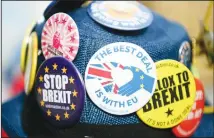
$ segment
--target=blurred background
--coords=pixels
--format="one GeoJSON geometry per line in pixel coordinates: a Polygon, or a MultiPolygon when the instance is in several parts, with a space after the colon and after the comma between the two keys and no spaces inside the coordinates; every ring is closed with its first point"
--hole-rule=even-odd
{"type": "MultiPolygon", "coordinates": [[[[27,27],[34,21],[39,20],[42,16],[43,12],[47,6],[51,1],[3,1],[2,4],[2,74],[3,79],[2,82],[2,99],[4,103],[6,101],[15,95],[16,95],[17,90],[23,89],[23,85],[18,83],[24,78],[20,78],[21,71],[20,70],[20,56],[21,44],[25,34],[27,27]]],[[[201,28],[200,21],[202,21],[208,8],[209,1],[143,1],[142,3],[158,13],[166,17],[167,19],[179,22],[181,24],[185,27],[188,32],[190,37],[198,38],[201,28]]],[[[206,98],[209,103],[213,105],[213,64],[209,65],[207,59],[205,55],[194,55],[196,63],[195,64],[198,70],[201,80],[205,86],[206,98]]],[[[209,20],[208,25],[210,30],[213,31],[213,14],[209,20]]]]}

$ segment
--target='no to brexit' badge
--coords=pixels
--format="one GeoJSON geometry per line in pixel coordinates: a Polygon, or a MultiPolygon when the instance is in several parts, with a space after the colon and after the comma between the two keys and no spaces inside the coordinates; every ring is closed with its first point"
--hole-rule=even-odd
{"type": "Polygon", "coordinates": [[[147,8],[143,5],[138,2],[130,1],[95,1],[97,2],[92,2],[89,7],[88,10],[89,15],[96,21],[101,24],[114,29],[123,30],[138,30],[146,27],[150,25],[153,19],[153,16],[149,9],[147,8]]]}
{"type": "Polygon", "coordinates": [[[57,13],[53,15],[46,21],[46,22],[43,29],[42,34],[41,42],[43,54],[46,59],[47,59],[54,56],[62,56],[70,61],[73,61],[77,54],[79,46],[79,34],[77,26],[74,20],[68,15],[64,13],[57,13]]]}
{"type": "Polygon", "coordinates": [[[150,126],[157,128],[170,128],[177,125],[178,124],[186,118],[189,113],[191,109],[195,99],[196,91],[194,77],[186,66],[179,62],[174,60],[164,60],[156,62],[157,76],[157,83],[155,91],[152,97],[149,102],[138,111],[137,114],[140,118],[143,121],[150,126]]]}
{"type": "Polygon", "coordinates": [[[140,47],[134,44],[125,42],[117,42],[105,46],[98,50],[91,58],[87,66],[85,74],[85,83],[88,94],[91,99],[98,107],[107,112],[112,114],[119,115],[124,115],[129,114],[135,112],[141,108],[142,106],[146,104],[153,94],[155,88],[156,82],[156,70],[155,65],[153,61],[146,51],[140,47]]]}
{"type": "Polygon", "coordinates": [[[188,114],[187,118],[183,121],[177,126],[172,129],[173,133],[178,137],[190,137],[195,131],[199,125],[201,119],[203,114],[204,102],[204,89],[202,84],[200,80],[196,79],[195,78],[196,88],[196,94],[195,103],[193,104],[191,112],[188,114]]]}
{"type": "Polygon", "coordinates": [[[81,78],[80,74],[74,65],[63,57],[52,57],[42,63],[37,74],[35,88],[38,103],[43,112],[45,117],[53,124],[59,126],[66,126],[73,125],[79,121],[80,116],[83,109],[85,94],[85,90],[82,78],[81,78]]]}

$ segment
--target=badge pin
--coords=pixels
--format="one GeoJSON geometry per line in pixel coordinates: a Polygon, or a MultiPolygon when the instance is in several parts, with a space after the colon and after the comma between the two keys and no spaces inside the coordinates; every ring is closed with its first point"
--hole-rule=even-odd
{"type": "Polygon", "coordinates": [[[202,84],[200,80],[195,78],[196,90],[196,94],[195,101],[192,107],[191,111],[188,115],[186,119],[182,121],[179,125],[173,128],[172,129],[173,133],[178,137],[191,137],[196,130],[199,125],[201,119],[203,114],[204,102],[204,89],[202,84]]]}
{"type": "Polygon", "coordinates": [[[43,62],[39,68],[36,78],[35,90],[36,92],[37,101],[46,118],[54,125],[59,126],[71,126],[75,124],[79,121],[83,108],[84,104],[85,92],[84,84],[79,72],[75,66],[71,62],[66,59],[62,57],[52,57],[43,62]]]}
{"type": "Polygon", "coordinates": [[[141,108],[142,106],[146,104],[153,94],[156,83],[156,70],[155,65],[153,61],[146,51],[140,47],[134,44],[125,42],[117,42],[105,46],[97,51],[91,58],[87,66],[85,73],[85,83],[88,94],[92,101],[101,109],[109,113],[117,115],[124,115],[129,114],[135,112],[141,108]]]}
{"type": "Polygon", "coordinates": [[[142,121],[148,125],[155,128],[169,128],[173,127],[177,125],[186,118],[190,111],[194,102],[196,93],[195,82],[193,75],[185,65],[177,61],[173,60],[163,60],[156,62],[157,76],[157,83],[155,91],[152,97],[149,102],[138,111],[137,114],[142,121]]]}
{"type": "Polygon", "coordinates": [[[43,54],[46,59],[56,56],[61,56],[69,60],[69,61],[73,61],[77,54],[79,47],[79,34],[77,26],[74,20],[68,15],[64,13],[57,13],[53,15],[46,21],[42,32],[41,45],[43,54]]]}
{"type": "Polygon", "coordinates": [[[97,1],[91,3],[88,9],[88,12],[91,18],[103,25],[114,29],[123,30],[139,30],[147,27],[152,23],[153,17],[153,16],[150,10],[146,7],[138,2],[130,1],[97,1]]]}
{"type": "Polygon", "coordinates": [[[188,41],[184,41],[181,46],[179,50],[179,61],[185,65],[186,65],[187,67],[188,63],[190,63],[191,59],[191,49],[190,45],[188,41]]]}
{"type": "Polygon", "coordinates": [[[26,72],[25,71],[26,66],[27,54],[28,50],[29,40],[30,34],[35,24],[35,22],[33,22],[28,28],[24,37],[24,38],[22,42],[21,54],[20,61],[20,65],[22,73],[26,72]]]}
{"type": "Polygon", "coordinates": [[[28,53],[26,65],[26,68],[24,76],[25,90],[25,91],[27,95],[31,91],[33,87],[36,74],[37,62],[38,46],[38,37],[36,32],[33,32],[30,36],[29,38],[28,53]]]}

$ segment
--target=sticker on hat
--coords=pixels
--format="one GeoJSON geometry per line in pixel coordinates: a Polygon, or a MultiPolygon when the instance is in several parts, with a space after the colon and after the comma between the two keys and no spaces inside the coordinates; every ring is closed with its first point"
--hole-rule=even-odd
{"type": "Polygon", "coordinates": [[[27,94],[31,91],[33,87],[36,74],[37,61],[38,45],[38,37],[36,32],[34,32],[30,35],[29,40],[28,51],[26,66],[24,77],[24,85],[26,94],[27,94]]]}
{"type": "Polygon", "coordinates": [[[103,25],[114,29],[123,30],[139,30],[147,27],[152,23],[153,17],[153,16],[150,10],[142,4],[136,1],[95,1],[97,2],[92,2],[88,8],[88,12],[90,16],[93,19],[99,23],[103,25]]]}
{"type": "Polygon", "coordinates": [[[180,49],[179,50],[179,61],[185,65],[187,66],[187,65],[191,60],[191,49],[190,45],[188,41],[184,41],[181,45],[180,49]]]}
{"type": "Polygon", "coordinates": [[[140,109],[137,113],[137,114],[142,121],[148,125],[155,128],[170,128],[177,125],[178,124],[187,117],[187,116],[191,109],[195,99],[196,91],[194,77],[186,66],[179,62],[174,60],[164,60],[156,62],[157,78],[157,83],[155,91],[152,97],[147,104],[140,109]]]}
{"type": "Polygon", "coordinates": [[[199,125],[201,119],[203,114],[204,102],[204,89],[202,84],[200,80],[199,79],[195,79],[196,87],[196,94],[195,101],[192,107],[191,111],[188,115],[186,119],[184,120],[177,126],[172,129],[173,133],[178,137],[190,137],[196,130],[199,125]]]}
{"type": "Polygon", "coordinates": [[[69,60],[69,61],[73,61],[77,54],[79,47],[79,34],[77,26],[75,22],[68,14],[62,13],[57,13],[53,15],[46,21],[46,22],[43,29],[42,34],[41,40],[42,50],[44,57],[47,59],[51,57],[57,56],[61,56],[69,60]]]}
{"type": "Polygon", "coordinates": [[[147,52],[139,46],[131,43],[123,42],[115,42],[107,45],[98,50],[91,58],[87,66],[85,73],[85,83],[88,95],[93,102],[101,109],[109,113],[117,115],[124,115],[129,114],[135,112],[141,108],[142,106],[146,104],[153,94],[155,88],[156,82],[156,69],[155,65],[153,61],[147,52]]]}
{"type": "Polygon", "coordinates": [[[77,123],[79,120],[83,109],[85,96],[85,89],[83,81],[81,76],[79,72],[73,63],[62,57],[52,57],[43,62],[39,68],[36,78],[35,90],[36,92],[37,101],[39,105],[43,112],[43,114],[53,125],[65,127],[63,126],[71,126],[77,123]]]}

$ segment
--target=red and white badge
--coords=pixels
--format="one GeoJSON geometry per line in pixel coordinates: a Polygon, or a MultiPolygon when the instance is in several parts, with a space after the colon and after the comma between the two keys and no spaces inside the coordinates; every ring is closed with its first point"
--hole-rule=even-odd
{"type": "Polygon", "coordinates": [[[68,14],[62,13],[57,13],[53,15],[46,21],[46,22],[43,29],[42,34],[41,42],[43,55],[47,59],[51,57],[58,56],[62,56],[70,61],[73,61],[77,54],[79,46],[79,34],[77,26],[75,22],[68,14]]]}
{"type": "Polygon", "coordinates": [[[199,125],[201,119],[203,114],[204,102],[204,90],[203,85],[200,80],[195,78],[196,90],[196,94],[195,103],[194,103],[191,111],[185,120],[183,121],[177,126],[172,129],[173,133],[178,137],[190,137],[195,131],[199,125]]]}

